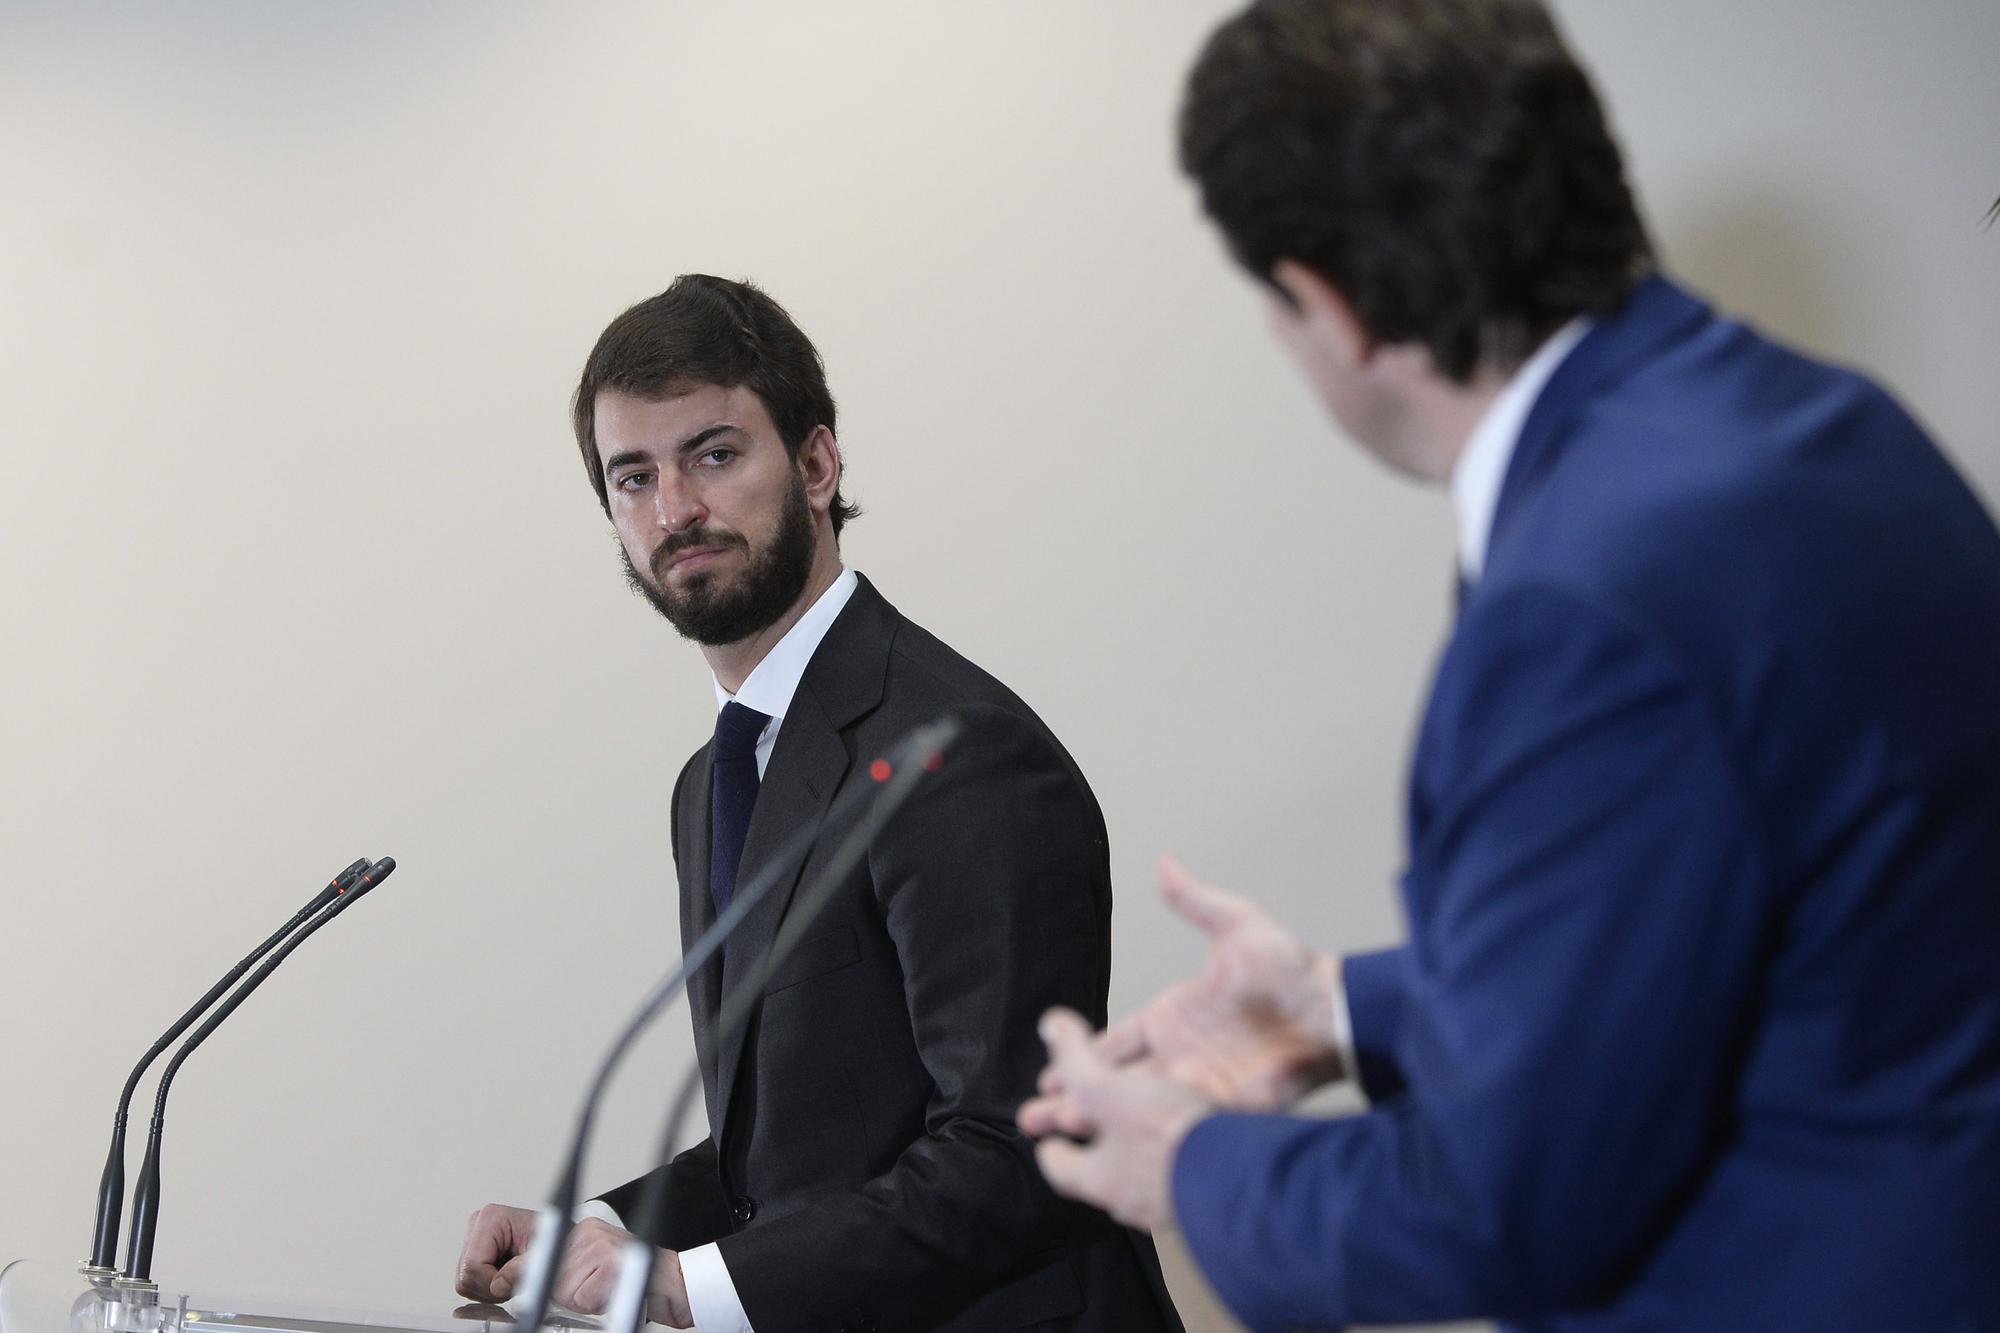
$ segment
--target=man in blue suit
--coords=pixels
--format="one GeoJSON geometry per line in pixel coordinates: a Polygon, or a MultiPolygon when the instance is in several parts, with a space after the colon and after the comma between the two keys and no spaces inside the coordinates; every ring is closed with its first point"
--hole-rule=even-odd
{"type": "Polygon", "coordinates": [[[1207,968],[1100,1036],[1063,1011],[1044,1020],[1052,1060],[1021,1119],[1053,1184],[1143,1227],[1177,1224],[1221,1298],[1256,1330],[1491,1316],[1522,1330],[2000,1329],[2000,533],[1947,461],[1883,390],[1726,320],[1657,273],[1594,92],[1535,0],[1261,0],[1214,34],[1194,69],[1182,114],[1182,159],[1239,262],[1271,288],[1273,329],[1346,431],[1398,469],[1448,485],[1459,522],[1462,611],[1439,666],[1411,767],[1405,947],[1339,961],[1304,946],[1252,905],[1165,867],[1167,897],[1211,936],[1207,968]],[[1274,1114],[1317,1082],[1356,1077],[1371,1108],[1333,1120],[1274,1114]]]}

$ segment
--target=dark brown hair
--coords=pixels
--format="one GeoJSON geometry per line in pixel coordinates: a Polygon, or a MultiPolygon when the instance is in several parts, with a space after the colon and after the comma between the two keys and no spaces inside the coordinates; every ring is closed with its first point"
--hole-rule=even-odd
{"type": "Polygon", "coordinates": [[[1296,260],[1331,282],[1378,339],[1424,344],[1443,373],[1463,383],[1484,358],[1511,366],[1574,315],[1614,309],[1650,263],[1650,247],[1598,98],[1537,0],[1258,0],[1213,33],[1189,76],[1180,122],[1180,159],[1240,264],[1267,283],[1279,259],[1296,260]]]}
{"type": "MultiPolygon", "coordinates": [[[[588,357],[571,407],[574,432],[593,488],[608,513],[608,495],[594,432],[595,398],[607,389],[643,398],[658,398],[703,385],[749,388],[762,401],[787,449],[795,456],[817,426],[835,432],[835,407],[816,348],[777,302],[755,285],[702,274],[680,275],[667,290],[624,311],[604,330],[588,357]]],[[[830,517],[835,534],[861,511],[836,491],[830,517]]]]}

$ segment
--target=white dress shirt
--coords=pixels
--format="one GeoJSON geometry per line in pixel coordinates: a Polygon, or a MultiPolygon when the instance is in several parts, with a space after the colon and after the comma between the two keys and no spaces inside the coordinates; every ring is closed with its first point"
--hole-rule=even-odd
{"type": "MultiPolygon", "coordinates": [[[[716,681],[716,710],[733,700],[770,717],[756,743],[756,760],[760,782],[765,774],[779,730],[806,669],[823,638],[856,589],[859,579],[853,570],[844,569],[839,576],[762,659],[733,696],[716,681]]],[[[717,1244],[710,1243],[681,1253],[679,1259],[696,1333],[754,1333],[717,1244]]],[[[594,1217],[625,1229],[615,1212],[600,1200],[591,1200],[577,1209],[577,1218],[594,1217]]]]}
{"type": "Polygon", "coordinates": [[[1468,583],[1475,583],[1482,574],[1498,499],[1511,459],[1533,406],[1556,369],[1588,331],[1593,321],[1579,316],[1551,335],[1507,381],[1482,415],[1459,454],[1448,483],[1457,522],[1459,566],[1468,583]]]}
{"type": "Polygon", "coordinates": [[[810,661],[827,632],[856,589],[859,579],[854,571],[845,569],[751,672],[734,696],[715,681],[717,711],[733,700],[770,717],[756,744],[756,760],[760,781],[765,774],[781,724],[810,661]]]}
{"type": "MultiPolygon", "coordinates": [[[[1479,419],[1455,461],[1448,484],[1456,520],[1458,568],[1468,587],[1481,578],[1500,492],[1527,418],[1555,370],[1588,332],[1594,321],[1578,316],[1551,335],[1505,383],[1479,419]]],[[[1344,984],[1334,988],[1334,1027],[1337,1050],[1345,1076],[1353,1080],[1356,1067],[1351,1015],[1344,984]]]]}

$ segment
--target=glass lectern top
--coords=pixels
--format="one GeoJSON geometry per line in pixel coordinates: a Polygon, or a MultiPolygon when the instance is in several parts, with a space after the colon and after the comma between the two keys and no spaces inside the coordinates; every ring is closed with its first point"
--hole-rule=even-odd
{"type": "MultiPolygon", "coordinates": [[[[234,1301],[212,1294],[123,1288],[109,1281],[88,1279],[73,1265],[18,1260],[0,1269],[0,1333],[521,1333],[512,1316],[502,1306],[478,1305],[430,1315],[388,1314],[268,1301],[234,1301]]],[[[543,1328],[594,1329],[600,1326],[588,1317],[551,1315],[543,1328]]]]}

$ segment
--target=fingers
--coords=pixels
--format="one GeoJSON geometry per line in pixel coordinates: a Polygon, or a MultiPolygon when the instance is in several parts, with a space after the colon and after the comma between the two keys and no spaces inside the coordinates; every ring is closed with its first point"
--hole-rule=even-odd
{"type": "Polygon", "coordinates": [[[520,1285],[527,1261],[525,1255],[518,1255],[502,1264],[488,1283],[491,1299],[501,1301],[510,1300],[520,1285]]]}
{"type": "Polygon", "coordinates": [[[1094,1030],[1078,1013],[1063,1007],[1055,1007],[1044,1013],[1038,1028],[1049,1053],[1049,1064],[1044,1076],[1063,1101],[1068,1102],[1094,1074],[1111,1066],[1094,1050],[1094,1030]]]}
{"type": "Polygon", "coordinates": [[[554,1299],[569,1310],[584,1314],[601,1314],[608,1302],[617,1272],[621,1249],[630,1234],[596,1219],[585,1219],[573,1229],[552,1289],[554,1299]]]}
{"type": "MultiPolygon", "coordinates": [[[[1099,1057],[1113,1066],[1124,1066],[1153,1055],[1146,1014],[1142,1011],[1127,1018],[1098,1034],[1094,1041],[1099,1057]]],[[[1037,1092],[1043,1097],[1053,1097],[1063,1092],[1065,1087],[1060,1070],[1052,1063],[1044,1067],[1037,1080],[1037,1092]]]]}
{"type": "Polygon", "coordinates": [[[482,1235],[480,1224],[484,1209],[472,1214],[468,1224],[467,1232],[455,1270],[454,1290],[460,1295],[477,1300],[487,1299],[489,1295],[488,1282],[493,1272],[491,1239],[482,1235]]]}
{"type": "Polygon", "coordinates": [[[1076,1138],[1089,1138],[1095,1131],[1094,1122],[1073,1094],[1080,1078],[1087,1079],[1094,1068],[1106,1067],[1104,1061],[1094,1054],[1092,1028],[1074,1011],[1058,1007],[1045,1012],[1038,1027],[1051,1059],[1037,1082],[1040,1094],[1023,1105],[1015,1118],[1025,1134],[1038,1138],[1053,1134],[1076,1138]]]}
{"type": "Polygon", "coordinates": [[[487,1302],[504,1300],[508,1297],[495,1289],[494,1280],[497,1270],[491,1265],[482,1265],[461,1259],[455,1274],[454,1291],[459,1295],[475,1301],[487,1302]]]}
{"type": "Polygon", "coordinates": [[[566,1260],[553,1292],[554,1299],[563,1307],[581,1314],[601,1314],[607,1306],[617,1269],[616,1254],[609,1256],[597,1256],[576,1260],[566,1260]]]}
{"type": "Polygon", "coordinates": [[[1037,1028],[1050,1052],[1052,1065],[1060,1070],[1066,1065],[1075,1065],[1087,1069],[1094,1063],[1091,1050],[1093,1031],[1089,1023],[1073,1010],[1059,1006],[1045,1012],[1037,1028]]]}
{"type": "Polygon", "coordinates": [[[490,1203],[474,1212],[468,1222],[466,1237],[455,1271],[455,1289],[458,1294],[477,1300],[506,1299],[493,1294],[492,1283],[502,1263],[526,1249],[533,1224],[533,1214],[527,1210],[490,1203]]]}
{"type": "Polygon", "coordinates": [[[1102,1207],[1105,1203],[1097,1176],[1096,1161],[1089,1150],[1062,1139],[1046,1139],[1037,1145],[1035,1153],[1038,1166],[1054,1190],[1063,1196],[1102,1207]]]}
{"type": "Polygon", "coordinates": [[[454,1281],[454,1291],[459,1295],[475,1301],[485,1301],[505,1299],[495,1295],[492,1289],[492,1280],[497,1273],[493,1265],[480,1263],[462,1255],[455,1270],[454,1281]]]}
{"type": "Polygon", "coordinates": [[[1035,1149],[1037,1165],[1056,1193],[1100,1207],[1125,1224],[1144,1228],[1171,1223],[1170,1182],[1173,1154],[1190,1126],[1211,1108],[1200,1097],[1158,1072],[1133,1064],[1115,1065],[1107,1059],[1087,1023],[1072,1011],[1054,1008],[1044,1015],[1039,1027],[1064,1092],[1032,1101],[1019,1113],[1024,1129],[1043,1130],[1035,1149]]]}
{"type": "Polygon", "coordinates": [[[1171,857],[1161,857],[1158,868],[1160,889],[1164,899],[1173,910],[1207,934],[1213,935],[1241,921],[1249,908],[1247,900],[1198,880],[1171,857]]]}
{"type": "Polygon", "coordinates": [[[1098,1053],[1108,1062],[1114,1065],[1123,1065],[1151,1054],[1151,1044],[1148,1036],[1145,1011],[1130,1015],[1111,1026],[1098,1036],[1096,1043],[1098,1053]]]}
{"type": "Polygon", "coordinates": [[[1079,1140],[1091,1138],[1097,1129],[1094,1119],[1075,1101],[1065,1096],[1052,1096],[1033,1099],[1023,1105],[1017,1115],[1017,1122],[1023,1132],[1036,1139],[1056,1134],[1079,1140]]]}

